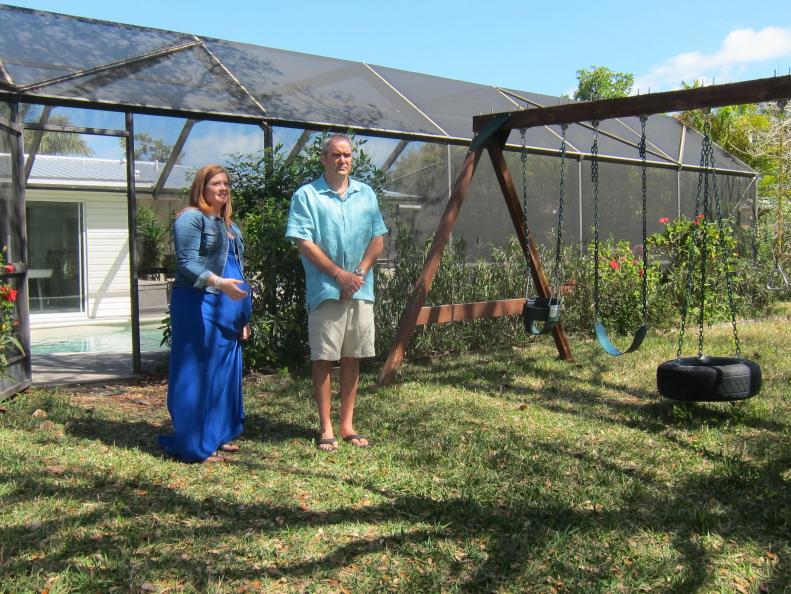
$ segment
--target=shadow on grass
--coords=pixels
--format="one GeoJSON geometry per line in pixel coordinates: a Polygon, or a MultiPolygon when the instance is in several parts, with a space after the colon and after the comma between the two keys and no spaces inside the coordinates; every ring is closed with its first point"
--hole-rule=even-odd
{"type": "MultiPolygon", "coordinates": [[[[158,424],[141,421],[119,421],[95,418],[88,420],[77,418],[67,421],[66,432],[75,437],[90,440],[98,440],[107,445],[127,449],[135,449],[159,457],[164,456],[162,449],[158,446],[157,438],[171,431],[169,424],[158,424]]],[[[252,440],[264,443],[273,443],[289,441],[293,439],[312,440],[316,437],[316,432],[303,426],[281,421],[275,421],[269,418],[254,414],[245,418],[244,431],[239,439],[252,440]]]]}
{"type": "MultiPolygon", "coordinates": [[[[299,452],[283,464],[241,458],[235,463],[248,475],[263,470],[300,479],[327,482],[317,487],[364,489],[385,501],[370,506],[344,504],[328,511],[286,503],[241,504],[233,495],[200,497],[166,483],[167,465],[157,475],[118,480],[112,473],[89,468],[70,470],[57,479],[35,470],[42,465],[21,450],[15,465],[0,465],[0,481],[13,487],[5,491],[2,502],[6,508],[40,498],[68,501],[70,512],[34,527],[6,522],[0,541],[0,576],[26,575],[32,572],[82,571],[75,559],[100,555],[116,563],[87,577],[94,591],[130,587],[131,580],[154,580],[167,571],[189,576],[197,591],[209,590],[217,576],[206,565],[217,564],[207,552],[231,542],[235,552],[220,568],[224,580],[288,577],[318,579],[336,578],[354,563],[371,563],[371,555],[396,551],[423,564],[428,550],[443,564],[442,570],[404,575],[401,591],[438,591],[444,587],[474,592],[523,589],[556,575],[567,591],[611,591],[614,567],[633,554],[630,541],[636,535],[667,535],[670,551],[638,577],[643,580],[672,575],[673,583],[653,582],[659,591],[698,592],[708,586],[718,561],[702,543],[702,535],[716,534],[735,547],[757,546],[766,551],[788,550],[788,535],[791,531],[791,494],[785,477],[791,456],[782,446],[788,434],[775,436],[780,454],[765,464],[739,456],[714,456],[705,472],[688,473],[670,485],[649,465],[637,468],[593,452],[541,441],[502,428],[493,434],[471,434],[481,443],[478,468],[495,467],[499,481],[494,494],[477,492],[475,470],[462,473],[462,492],[433,497],[387,487],[372,474],[353,479],[299,467],[299,452]],[[360,524],[378,527],[378,536],[326,541],[329,551],[301,558],[258,549],[252,562],[244,557],[240,534],[293,539],[296,530],[360,524]],[[611,491],[614,503],[587,509],[574,502],[575,484],[585,477],[569,475],[562,491],[536,490],[546,476],[557,477],[562,466],[625,482],[630,491],[611,491]],[[435,543],[446,543],[448,551],[469,540],[486,544],[486,554],[471,560],[440,559],[435,543]],[[154,559],[147,555],[152,540],[167,544],[154,559]],[[588,546],[580,552],[574,550],[582,541],[588,546]],[[142,563],[131,572],[130,560],[142,563]],[[577,552],[585,561],[575,566],[577,552]]],[[[496,363],[494,369],[477,370],[460,361],[416,379],[430,386],[456,386],[473,375],[486,398],[501,398],[506,405],[528,400],[547,408],[657,434],[673,423],[693,428],[706,426],[707,406],[678,420],[670,402],[619,401],[602,394],[579,378],[556,378],[557,372],[529,360],[496,363]],[[545,382],[541,391],[517,385],[516,378],[533,374],[545,382]]],[[[438,462],[459,463],[459,432],[448,429],[448,422],[466,423],[475,432],[474,411],[431,409],[437,403],[411,407],[408,427],[403,423],[404,407],[370,403],[395,431],[403,477],[425,478],[438,462]]],[[[162,428],[152,423],[83,419],[74,411],[67,424],[68,434],[160,455],[153,441],[162,428]]],[[[299,424],[283,420],[292,395],[282,391],[264,415],[256,412],[248,419],[245,438],[266,443],[313,437],[314,433],[299,424]]],[[[775,592],[791,586],[791,566],[782,555],[767,582],[775,592]]],[[[606,389],[633,395],[615,382],[606,383],[601,366],[595,372],[606,389]]],[[[640,585],[624,577],[626,588],[636,592],[640,585]]],[[[752,426],[742,415],[740,424],[752,426]]],[[[365,455],[378,455],[375,447],[365,455]]]]}
{"type": "Polygon", "coordinates": [[[733,404],[681,403],[662,398],[658,392],[606,379],[612,375],[612,369],[601,356],[586,362],[586,374],[579,378],[580,367],[573,362],[562,363],[568,370],[548,368],[545,360],[530,359],[516,352],[507,351],[478,356],[478,365],[467,356],[449,357],[436,364],[424,363],[410,367],[409,381],[440,387],[460,387],[509,402],[531,402],[553,411],[575,414],[612,422],[655,433],[665,431],[667,427],[680,425],[685,428],[722,427],[733,423],[736,415],[739,423],[753,428],[781,433],[788,431],[785,424],[746,413],[733,404]],[[521,387],[516,382],[519,377],[527,377],[541,381],[542,389],[521,387]],[[604,390],[631,397],[630,401],[603,395],[604,390]],[[601,387],[601,392],[590,387],[601,387]]]}
{"type": "MultiPolygon", "coordinates": [[[[104,473],[89,470],[69,471],[62,478],[78,479],[69,483],[27,472],[2,472],[2,480],[20,487],[4,496],[5,506],[35,498],[57,497],[67,501],[93,504],[90,511],[46,521],[35,527],[14,524],[4,527],[2,576],[8,577],[31,571],[59,572],[74,568],[76,551],[82,559],[96,554],[123,564],[135,558],[135,539],[147,544],[155,528],[157,541],[182,545],[136,567],[136,579],[154,579],[164,571],[177,571],[190,576],[194,586],[201,591],[212,583],[205,556],[185,552],[184,540],[203,551],[222,546],[225,538],[251,531],[286,538],[297,529],[366,524],[383,526],[385,534],[375,538],[359,538],[333,547],[331,551],[309,560],[288,560],[271,555],[253,564],[236,555],[222,564],[223,579],[258,579],[263,575],[324,579],[373,553],[397,550],[408,556],[421,557],[421,547],[441,541],[451,543],[470,538],[485,540],[487,555],[470,570],[469,563],[449,563],[446,572],[462,591],[487,592],[524,584],[524,570],[537,560],[545,564],[546,574],[557,576],[572,590],[606,583],[618,562],[615,551],[589,552],[586,568],[569,568],[570,552],[558,550],[574,543],[570,536],[580,536],[594,543],[601,534],[621,533],[623,540],[644,531],[659,531],[671,534],[676,557],[668,559],[657,571],[677,573],[671,588],[673,592],[696,592],[709,581],[713,561],[700,543],[700,535],[712,532],[735,542],[751,540],[769,549],[788,540],[790,495],[780,475],[791,461],[789,456],[765,467],[747,464],[726,475],[695,474],[671,491],[646,494],[638,504],[643,513],[636,513],[634,507],[586,510],[572,507],[560,501],[518,499],[506,505],[485,505],[465,497],[441,499],[397,493],[379,487],[373,479],[342,479],[332,475],[252,463],[242,464],[250,471],[266,469],[362,488],[387,499],[382,504],[317,511],[289,505],[261,504],[246,505],[213,497],[197,498],[158,482],[148,483],[142,496],[140,480],[119,481],[104,473]],[[387,535],[387,523],[399,524],[412,522],[416,527],[387,535]],[[118,521],[127,521],[122,534],[117,533],[118,521]],[[57,546],[62,538],[69,538],[69,547],[57,546]]],[[[404,592],[436,587],[438,576],[413,574],[405,576],[404,592]]],[[[115,575],[96,570],[92,585],[122,583],[127,576],[119,566],[115,575]]],[[[787,561],[776,568],[770,584],[781,589],[790,584],[787,561]]]]}

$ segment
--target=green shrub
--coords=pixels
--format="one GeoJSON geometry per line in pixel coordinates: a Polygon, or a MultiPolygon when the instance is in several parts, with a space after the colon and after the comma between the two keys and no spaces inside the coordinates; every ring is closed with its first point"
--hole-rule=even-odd
{"type": "MultiPolygon", "coordinates": [[[[649,262],[644,272],[641,251],[627,242],[609,239],[599,243],[599,311],[601,320],[612,336],[631,334],[642,324],[642,279],[646,274],[647,322],[650,329],[674,329],[680,327],[680,312],[687,294],[690,240],[692,244],[692,278],[688,316],[691,321],[699,310],[695,300],[700,286],[701,236],[693,237],[693,229],[707,234],[706,320],[710,323],[728,320],[730,316],[724,274],[730,272],[735,305],[740,316],[751,317],[764,313],[773,296],[766,288],[761,266],[752,258],[734,257],[737,244],[730,226],[723,223],[722,231],[729,257],[721,255],[720,230],[717,224],[681,218],[667,224],[665,230],[648,238],[649,262]]],[[[527,273],[526,261],[517,241],[514,237],[504,248],[493,248],[488,259],[468,262],[464,241],[456,238],[446,250],[426,301],[426,305],[436,305],[512,298],[525,296],[527,273]]],[[[417,327],[407,348],[407,356],[424,356],[438,353],[525,345],[530,339],[526,337],[519,316],[417,327]]],[[[401,316],[430,247],[430,240],[420,250],[409,232],[399,226],[393,239],[394,269],[377,273],[377,352],[384,356],[389,350],[401,316]]],[[[564,247],[561,257],[562,324],[567,334],[592,335],[595,318],[594,305],[594,247],[592,243],[581,249],[579,245],[564,247]]],[[[553,279],[554,256],[547,250],[539,248],[547,276],[553,279]]]]}
{"type": "Polygon", "coordinates": [[[655,258],[660,258],[668,262],[662,280],[664,288],[679,311],[687,304],[689,319],[697,319],[700,311],[703,278],[701,267],[705,268],[704,312],[707,323],[721,322],[730,319],[730,307],[728,297],[728,279],[731,284],[733,303],[736,314],[751,318],[764,312],[773,300],[771,292],[766,289],[765,268],[756,258],[745,257],[739,251],[736,237],[730,221],[724,221],[720,224],[707,220],[702,214],[692,219],[683,217],[667,222],[664,231],[648,237],[649,249],[655,252],[655,258]],[[706,248],[704,255],[703,248],[705,242],[706,248]]]}
{"type": "Polygon", "coordinates": [[[137,208],[137,244],[139,263],[139,268],[155,268],[162,265],[170,233],[168,227],[160,221],[156,213],[152,208],[142,206],[137,208]]]}
{"type": "MultiPolygon", "coordinates": [[[[599,243],[599,308],[600,320],[611,334],[631,334],[643,323],[642,300],[642,276],[646,273],[647,323],[651,328],[667,328],[673,325],[673,320],[667,317],[669,298],[660,285],[660,265],[650,258],[647,271],[643,271],[642,254],[627,242],[609,239],[599,243]]],[[[585,246],[585,253],[581,255],[579,246],[572,246],[564,249],[562,257],[564,276],[564,292],[561,318],[565,329],[570,333],[591,334],[595,321],[594,292],[594,247],[592,243],[585,246]]]]}

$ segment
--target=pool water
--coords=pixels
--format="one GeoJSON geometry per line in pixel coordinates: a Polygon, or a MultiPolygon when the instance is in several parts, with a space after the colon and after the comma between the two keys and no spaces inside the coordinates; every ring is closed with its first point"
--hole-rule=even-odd
{"type": "MultiPolygon", "coordinates": [[[[31,351],[32,355],[39,354],[87,352],[132,352],[131,326],[106,326],[92,325],[90,326],[81,326],[31,330],[31,351]]],[[[159,346],[162,339],[162,329],[159,322],[140,326],[141,351],[156,351],[167,350],[168,346],[159,346]]]]}

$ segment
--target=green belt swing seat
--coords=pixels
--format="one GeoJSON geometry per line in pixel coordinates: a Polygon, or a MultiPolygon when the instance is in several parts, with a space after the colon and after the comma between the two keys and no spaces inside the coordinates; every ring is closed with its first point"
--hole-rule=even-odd
{"type": "Polygon", "coordinates": [[[591,150],[591,175],[593,186],[594,224],[594,331],[598,345],[609,355],[619,356],[639,350],[647,334],[648,328],[646,321],[647,317],[647,278],[648,262],[646,241],[647,233],[647,226],[646,215],[647,209],[646,152],[646,117],[641,115],[641,138],[638,148],[641,161],[642,183],[642,248],[643,272],[641,287],[642,311],[642,324],[636,331],[628,348],[624,350],[617,348],[610,338],[606,329],[601,320],[599,294],[600,279],[599,266],[599,242],[598,159],[598,141],[599,121],[592,122],[593,130],[593,142],[591,150]]]}

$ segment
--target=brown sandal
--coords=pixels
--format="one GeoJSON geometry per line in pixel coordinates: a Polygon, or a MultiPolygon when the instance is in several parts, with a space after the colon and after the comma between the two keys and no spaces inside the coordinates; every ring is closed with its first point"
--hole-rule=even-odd
{"type": "Polygon", "coordinates": [[[344,436],[343,439],[346,442],[356,447],[365,448],[370,446],[370,442],[366,436],[359,434],[349,434],[351,435],[344,436]],[[367,443],[361,443],[363,439],[367,443]],[[355,439],[358,443],[354,443],[355,439]]]}
{"type": "Polygon", "coordinates": [[[327,452],[335,452],[338,448],[338,443],[337,438],[334,437],[330,438],[321,438],[317,439],[316,445],[319,450],[327,452]],[[327,447],[321,447],[323,446],[329,446],[327,447]]]}
{"type": "Polygon", "coordinates": [[[230,453],[237,452],[240,450],[240,446],[236,444],[228,443],[221,445],[219,449],[220,451],[230,453]]]}

